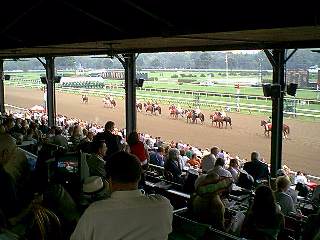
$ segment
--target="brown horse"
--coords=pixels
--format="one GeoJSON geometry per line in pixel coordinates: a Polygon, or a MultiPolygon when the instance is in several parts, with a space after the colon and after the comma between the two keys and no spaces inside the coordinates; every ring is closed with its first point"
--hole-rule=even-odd
{"type": "Polygon", "coordinates": [[[142,103],[137,103],[136,105],[137,111],[141,112],[142,111],[142,107],[143,107],[142,103]]]}
{"type": "Polygon", "coordinates": [[[219,123],[219,129],[221,125],[223,127],[225,121],[226,126],[224,127],[227,128],[228,123],[229,123],[231,130],[232,128],[232,121],[231,117],[227,116],[223,117],[220,112],[215,112],[215,113],[210,115],[210,119],[212,119],[212,127],[214,122],[216,123],[216,127],[217,127],[217,123],[219,123]]]}
{"type": "Polygon", "coordinates": [[[210,119],[212,120],[212,127],[214,122],[216,124],[216,128],[219,123],[219,129],[222,125],[223,128],[223,117],[221,117],[216,111],[215,113],[210,115],[210,119]]]}
{"type": "Polygon", "coordinates": [[[197,123],[197,118],[199,118],[201,122],[201,124],[203,124],[205,119],[204,114],[202,113],[197,114],[196,115],[195,110],[188,110],[187,112],[186,110],[187,118],[187,124],[190,120],[190,124],[192,119],[192,123],[197,123]]]}
{"type": "MultiPolygon", "coordinates": [[[[267,122],[268,121],[262,120],[261,119],[261,124],[259,125],[264,126],[265,133],[264,131],[265,136],[269,137],[270,133],[272,130],[272,124],[267,122]]],[[[283,138],[287,139],[290,132],[290,129],[288,125],[284,124],[283,125],[282,131],[283,133],[283,138]]]]}
{"type": "Polygon", "coordinates": [[[82,103],[88,104],[88,97],[86,95],[82,95],[82,103]]]}
{"type": "Polygon", "coordinates": [[[184,110],[176,108],[176,106],[172,105],[170,106],[169,107],[169,113],[170,117],[172,117],[176,119],[178,119],[179,115],[183,117],[185,116],[183,116],[184,114],[184,110]]]}
{"type": "Polygon", "coordinates": [[[150,104],[144,103],[144,107],[146,112],[148,112],[148,111],[152,114],[156,114],[157,111],[160,116],[161,114],[161,107],[159,106],[155,106],[154,104],[150,104]]]}

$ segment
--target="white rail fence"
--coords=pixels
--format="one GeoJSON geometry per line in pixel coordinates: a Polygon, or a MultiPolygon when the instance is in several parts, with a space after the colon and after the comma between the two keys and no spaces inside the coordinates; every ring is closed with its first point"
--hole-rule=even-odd
{"type": "MultiPolygon", "coordinates": [[[[243,103],[238,107],[236,102],[230,101],[219,101],[208,99],[199,99],[199,105],[208,107],[217,108],[224,107],[229,104],[231,110],[236,111],[237,109],[252,112],[264,112],[268,113],[272,112],[272,107],[267,105],[263,105],[243,103]]],[[[118,97],[124,98],[125,94],[123,88],[119,88],[120,91],[109,90],[101,89],[91,89],[64,87],[66,88],[56,88],[56,91],[63,92],[68,92],[76,94],[88,94],[103,97],[107,93],[112,95],[118,97]]],[[[195,102],[195,98],[169,96],[165,96],[154,94],[149,94],[141,93],[137,92],[137,98],[140,99],[149,100],[154,99],[160,102],[171,103],[179,103],[183,105],[191,105],[195,102]]],[[[310,117],[316,119],[320,119],[320,111],[318,110],[296,108],[296,113],[283,111],[285,115],[296,116],[310,117]]],[[[34,88],[41,89],[42,85],[36,85],[32,83],[28,84],[29,83],[16,83],[15,86],[20,87],[30,87],[34,88]]]]}

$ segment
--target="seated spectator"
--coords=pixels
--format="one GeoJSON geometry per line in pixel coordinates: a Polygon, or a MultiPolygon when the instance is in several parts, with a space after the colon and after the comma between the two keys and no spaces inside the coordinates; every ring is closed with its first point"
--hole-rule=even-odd
{"type": "Polygon", "coordinates": [[[103,178],[104,179],[106,179],[105,163],[106,163],[104,159],[103,159],[106,154],[107,149],[106,144],[103,140],[96,140],[92,142],[91,146],[93,153],[86,159],[89,168],[90,176],[99,176],[103,178]]]}
{"type": "Polygon", "coordinates": [[[201,160],[199,159],[198,158],[196,154],[194,153],[193,153],[190,159],[186,162],[187,164],[188,165],[192,167],[199,168],[201,164],[201,160]]]}
{"type": "Polygon", "coordinates": [[[30,128],[28,128],[26,132],[26,136],[25,134],[23,141],[24,139],[23,143],[24,145],[33,144],[37,144],[37,140],[34,137],[34,130],[30,128]]]}
{"type": "Polygon", "coordinates": [[[179,162],[181,169],[181,170],[185,170],[186,168],[186,162],[190,159],[186,156],[185,151],[184,149],[180,149],[180,153],[179,162]]]}
{"type": "Polygon", "coordinates": [[[170,148],[168,154],[168,156],[165,162],[164,166],[165,170],[169,172],[172,176],[172,181],[179,183],[183,183],[184,182],[184,178],[183,178],[181,169],[179,165],[179,150],[175,148],[170,148]]]}
{"type": "Polygon", "coordinates": [[[109,183],[105,180],[98,176],[90,176],[85,179],[83,185],[83,201],[82,199],[81,204],[85,207],[89,206],[91,203],[108,198],[110,195],[110,190],[109,183]]]}
{"type": "Polygon", "coordinates": [[[215,164],[214,168],[209,171],[208,174],[213,173],[213,172],[217,174],[221,177],[223,177],[232,178],[232,177],[231,173],[227,170],[225,168],[225,160],[222,158],[218,158],[215,163],[215,164]]]}
{"type": "Polygon", "coordinates": [[[241,235],[246,238],[254,240],[269,239],[277,239],[278,234],[284,229],[284,217],[276,203],[273,194],[272,190],[267,186],[261,185],[256,189],[253,203],[247,212],[241,231],[241,235]]]}
{"type": "Polygon", "coordinates": [[[308,184],[308,180],[304,174],[303,172],[299,171],[298,171],[294,180],[294,184],[300,183],[306,185],[308,184]]]}
{"type": "Polygon", "coordinates": [[[60,127],[56,127],[58,128],[55,128],[55,135],[50,138],[49,139],[49,143],[52,143],[56,145],[61,146],[66,150],[68,150],[69,146],[68,148],[68,142],[66,138],[62,135],[62,129],[60,127]]]}
{"type": "Polygon", "coordinates": [[[277,189],[275,193],[274,192],[276,202],[280,205],[281,209],[281,212],[285,215],[289,215],[289,213],[295,213],[296,211],[296,209],[293,200],[289,194],[287,194],[287,192],[291,184],[289,179],[285,176],[279,176],[281,177],[277,177],[276,183],[277,187],[277,189]]]}
{"type": "Polygon", "coordinates": [[[83,137],[82,132],[80,125],[75,125],[73,129],[72,136],[71,134],[70,140],[73,144],[74,146],[78,146],[80,143],[83,137]]]}
{"type": "Polygon", "coordinates": [[[94,141],[96,139],[104,140],[107,146],[107,152],[105,158],[104,156],[104,160],[105,160],[113,154],[121,150],[120,149],[121,143],[120,145],[121,138],[119,135],[115,135],[114,133],[115,123],[112,121],[108,121],[105,125],[104,131],[102,132],[96,133],[98,134],[94,137],[94,141]]]}
{"type": "Polygon", "coordinates": [[[196,220],[202,223],[210,224],[215,228],[222,230],[224,230],[224,218],[225,208],[220,198],[219,193],[222,190],[228,188],[231,183],[231,180],[219,180],[219,175],[213,172],[201,175],[196,181],[195,184],[195,193],[192,194],[189,205],[188,209],[192,215],[196,218],[196,220]]]}
{"type": "Polygon", "coordinates": [[[149,160],[149,155],[147,147],[141,140],[140,142],[139,136],[137,132],[131,132],[129,136],[128,135],[128,140],[127,142],[130,148],[130,153],[131,153],[138,157],[142,166],[147,165],[149,160]]]}
{"type": "MultiPolygon", "coordinates": [[[[286,192],[289,196],[290,195],[293,201],[294,205],[298,204],[297,203],[298,191],[295,191],[297,190],[291,188],[290,186],[286,192]]],[[[287,171],[284,170],[286,169],[279,169],[277,172],[277,177],[284,176],[285,176],[289,179],[290,183],[291,186],[291,181],[289,176],[287,172],[287,171]]]]}
{"type": "Polygon", "coordinates": [[[155,151],[151,151],[149,155],[150,155],[150,163],[158,166],[162,166],[163,168],[164,164],[164,148],[160,146],[159,146],[157,150],[155,151]]]}
{"type": "Polygon", "coordinates": [[[269,175],[270,175],[268,167],[268,165],[261,161],[260,158],[260,154],[257,152],[252,152],[251,155],[251,161],[249,162],[244,163],[244,165],[243,169],[254,178],[255,182],[263,180],[269,180],[269,175]]]}
{"type": "Polygon", "coordinates": [[[210,153],[211,154],[205,155],[202,159],[201,164],[202,172],[205,173],[206,173],[214,167],[216,159],[217,153],[218,155],[219,148],[215,146],[211,148],[210,153]]]}
{"type": "Polygon", "coordinates": [[[138,189],[138,184],[142,170],[140,162],[135,155],[124,152],[118,152],[111,156],[107,162],[108,178],[110,182],[111,193],[111,197],[107,199],[95,202],[89,206],[80,219],[70,240],[80,240],[93,239],[97,240],[112,239],[121,239],[125,240],[134,239],[167,239],[168,235],[172,230],[172,226],[173,208],[168,199],[159,195],[145,195],[142,191],[138,189]]]}
{"type": "Polygon", "coordinates": [[[238,180],[240,173],[239,163],[237,159],[233,158],[231,160],[230,158],[229,168],[227,169],[231,174],[235,183],[239,182],[238,181],[238,180]]]}

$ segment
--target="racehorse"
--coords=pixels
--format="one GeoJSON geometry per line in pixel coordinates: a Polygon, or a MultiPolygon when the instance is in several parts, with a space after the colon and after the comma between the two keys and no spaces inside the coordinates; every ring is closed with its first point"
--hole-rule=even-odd
{"type": "Polygon", "coordinates": [[[228,123],[229,123],[231,130],[232,128],[232,121],[231,117],[227,116],[222,116],[221,112],[215,112],[215,113],[210,115],[210,119],[212,120],[212,127],[214,122],[216,123],[216,127],[217,127],[217,123],[219,123],[219,129],[221,125],[223,127],[225,121],[226,127],[224,128],[227,128],[228,123]]]}
{"type": "Polygon", "coordinates": [[[179,115],[183,117],[185,116],[183,116],[184,114],[184,110],[180,109],[178,109],[175,105],[171,105],[169,108],[169,111],[170,117],[175,117],[173,118],[178,119],[178,117],[179,115]]]}
{"type": "MultiPolygon", "coordinates": [[[[265,133],[264,131],[265,136],[269,137],[270,133],[272,130],[272,124],[267,122],[268,121],[262,120],[261,121],[261,126],[264,126],[265,133]]],[[[283,138],[287,139],[290,132],[290,129],[288,125],[284,124],[283,125],[282,131],[283,133],[283,138]]]]}
{"type": "Polygon", "coordinates": [[[199,118],[201,122],[202,125],[204,122],[204,114],[200,112],[199,114],[196,114],[195,111],[193,111],[192,120],[193,123],[197,123],[197,118],[199,118]]]}
{"type": "Polygon", "coordinates": [[[142,111],[142,107],[143,107],[142,103],[136,103],[136,107],[138,112],[141,112],[142,111]]]}
{"type": "Polygon", "coordinates": [[[202,125],[204,122],[204,114],[200,112],[199,114],[196,114],[195,110],[188,110],[186,111],[187,117],[187,123],[192,120],[192,123],[197,123],[197,118],[199,118],[201,122],[202,125]]]}
{"type": "Polygon", "coordinates": [[[210,119],[212,120],[212,127],[214,122],[215,122],[217,128],[217,124],[219,124],[219,128],[220,128],[222,124],[222,128],[223,126],[223,118],[222,116],[217,113],[219,112],[215,112],[215,113],[210,115],[210,119]]]}
{"type": "Polygon", "coordinates": [[[157,111],[161,116],[161,107],[159,106],[155,106],[154,104],[150,104],[144,103],[144,107],[146,112],[148,112],[148,111],[152,114],[156,114],[157,111]]]}
{"type": "Polygon", "coordinates": [[[83,103],[87,104],[88,102],[88,97],[86,95],[82,95],[82,103],[83,103]]]}

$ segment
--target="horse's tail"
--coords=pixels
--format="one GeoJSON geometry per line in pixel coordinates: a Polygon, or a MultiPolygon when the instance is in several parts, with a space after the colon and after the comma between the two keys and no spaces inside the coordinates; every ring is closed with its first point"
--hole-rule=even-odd
{"type": "Polygon", "coordinates": [[[287,134],[291,133],[290,132],[290,129],[288,125],[287,126],[287,134]]]}
{"type": "Polygon", "coordinates": [[[161,114],[161,107],[158,107],[159,114],[161,114]]]}

